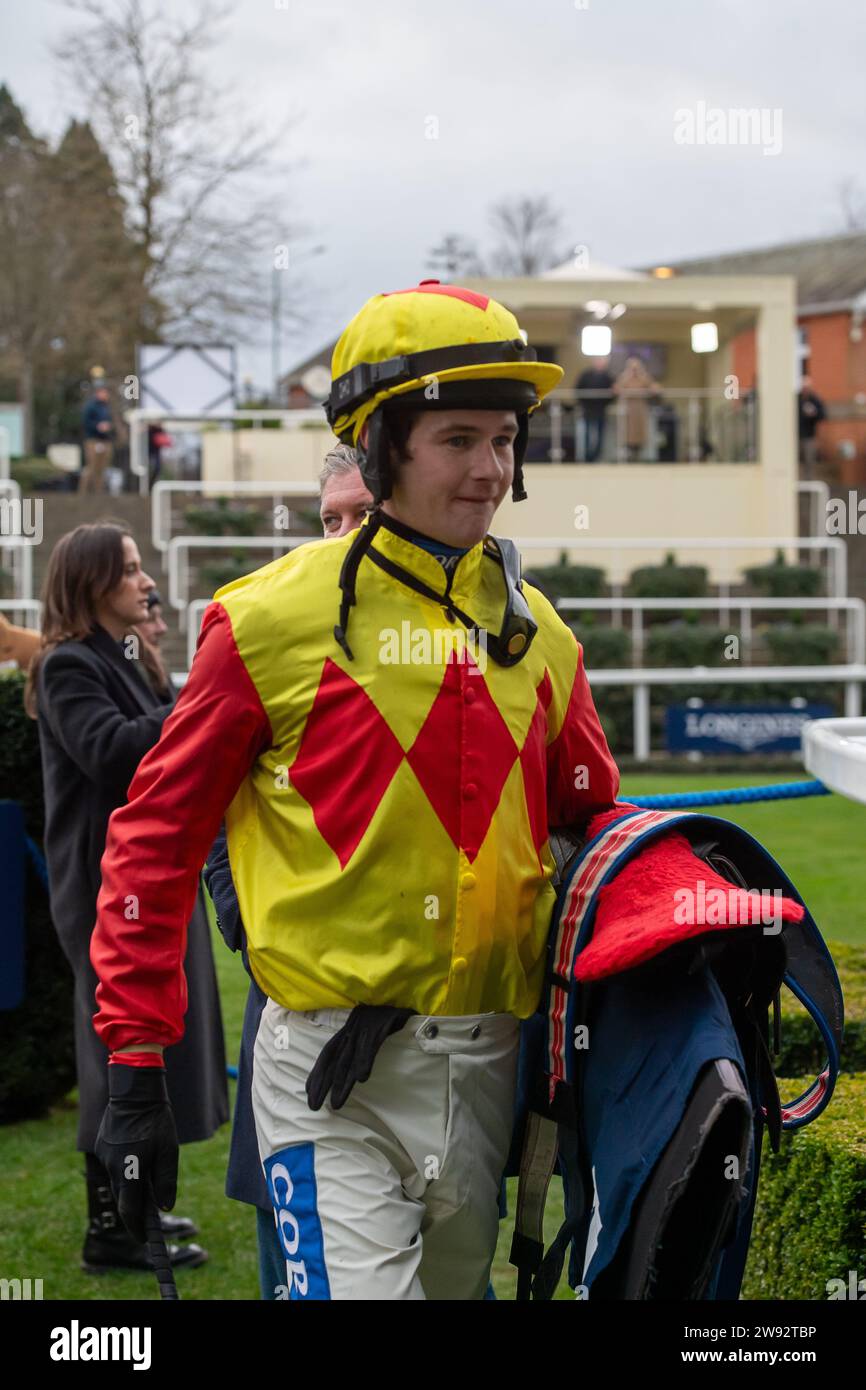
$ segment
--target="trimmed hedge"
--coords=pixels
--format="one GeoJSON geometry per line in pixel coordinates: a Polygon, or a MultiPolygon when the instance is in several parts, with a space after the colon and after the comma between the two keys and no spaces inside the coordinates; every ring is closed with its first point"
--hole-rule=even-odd
{"type": "MultiPolygon", "coordinates": [[[[844,998],[845,1024],[840,1063],[842,1071],[849,1073],[866,1072],[866,950],[858,946],[828,941],[828,948],[836,966],[844,998]]],[[[773,1060],[778,1075],[797,1076],[811,1072],[814,1077],[823,1066],[825,1059],[822,1041],[806,1009],[786,988],[782,990],[781,1049],[779,1057],[773,1060]]],[[[866,1133],[866,1097],[864,1097],[863,1121],[866,1133]]]]}
{"type": "Polygon", "coordinates": [[[647,635],[645,645],[645,664],[650,667],[730,666],[730,662],[725,658],[726,642],[731,635],[740,636],[727,629],[675,620],[653,626],[647,635]]]}
{"type": "Polygon", "coordinates": [[[766,626],[763,636],[774,663],[781,665],[806,665],[817,666],[835,664],[839,657],[840,635],[828,627],[812,623],[805,624],[782,623],[766,626]]]}
{"type": "Polygon", "coordinates": [[[818,597],[824,592],[823,578],[820,571],[800,564],[788,564],[780,548],[771,563],[748,568],[744,572],[744,579],[757,591],[772,597],[818,597]]]}
{"type": "MultiPolygon", "coordinates": [[[[586,665],[592,669],[618,669],[629,668],[632,663],[632,647],[630,635],[626,629],[598,625],[593,620],[594,614],[579,614],[579,620],[568,623],[578,640],[584,648],[586,665]]],[[[598,695],[611,687],[599,687],[598,695]]]]}
{"type": "Polygon", "coordinates": [[[673,552],[669,552],[663,564],[639,567],[632,572],[625,588],[625,594],[637,598],[667,598],[684,599],[688,597],[703,597],[707,595],[708,571],[704,566],[682,566],[677,564],[673,552]]]}
{"type": "MultiPolygon", "coordinates": [[[[48,897],[32,864],[28,863],[25,891],[26,900],[25,998],[17,1009],[0,1012],[0,1123],[36,1116],[63,1097],[75,1083],[72,974],[59,943],[50,916],[48,897]]],[[[23,708],[24,675],[18,672],[0,673],[0,799],[17,801],[23,805],[26,832],[41,848],[44,826],[41,764],[36,723],[27,717],[23,708]]]]}
{"type": "Polygon", "coordinates": [[[590,566],[570,565],[561,562],[555,566],[527,568],[524,576],[529,583],[541,589],[550,602],[555,604],[558,599],[576,597],[602,597],[606,586],[604,569],[590,566]]]}
{"type": "MultiPolygon", "coordinates": [[[[851,1270],[859,1280],[866,1275],[866,1073],[840,1075],[829,1109],[804,1129],[783,1134],[779,1154],[773,1154],[764,1136],[756,1211],[741,1296],[745,1299],[822,1301],[829,1298],[828,1281],[840,1280],[847,1290],[851,1270]]],[[[783,1099],[799,1094],[813,1080],[812,1075],[779,1081],[783,1099]]]]}
{"type": "MultiPolygon", "coordinates": [[[[840,1072],[833,1098],[824,1114],[800,1131],[783,1133],[779,1154],[774,1155],[764,1135],[756,1212],[742,1291],[743,1299],[827,1300],[829,1280],[841,1280],[847,1291],[850,1270],[866,1278],[866,948],[828,941],[842,986],[846,1018],[840,1072]]],[[[812,1020],[790,991],[782,990],[781,1056],[773,1060],[783,1102],[793,1100],[809,1086],[825,1062],[823,1047],[812,1020]]]]}
{"type": "Polygon", "coordinates": [[[183,515],[186,524],[192,532],[198,535],[237,536],[252,536],[257,534],[262,527],[265,519],[260,509],[231,505],[228,497],[220,496],[215,499],[214,505],[186,508],[183,515]]]}

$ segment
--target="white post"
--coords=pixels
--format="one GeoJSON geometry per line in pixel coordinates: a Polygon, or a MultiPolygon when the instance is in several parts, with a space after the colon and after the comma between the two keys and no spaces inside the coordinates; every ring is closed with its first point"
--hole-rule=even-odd
{"type": "Polygon", "coordinates": [[[563,460],[564,452],[562,445],[562,411],[561,404],[555,400],[550,405],[551,436],[550,457],[552,462],[559,463],[563,460]]]}
{"type": "Polygon", "coordinates": [[[846,682],[845,687],[845,715],[849,718],[856,718],[860,716],[862,711],[861,698],[861,683],[855,680],[846,682]]]}
{"type": "Polygon", "coordinates": [[[638,761],[648,761],[650,753],[650,711],[649,686],[645,683],[635,684],[634,693],[634,734],[635,756],[638,761]]]}

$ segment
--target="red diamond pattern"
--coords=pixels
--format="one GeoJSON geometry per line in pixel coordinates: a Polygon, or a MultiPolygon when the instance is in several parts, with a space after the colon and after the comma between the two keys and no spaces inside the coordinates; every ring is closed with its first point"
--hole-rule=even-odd
{"type": "Polygon", "coordinates": [[[404,755],[455,846],[472,862],[480,850],[514,762],[520,758],[533,843],[538,851],[547,838],[546,735],[551,686],[547,672],[537,689],[536,709],[520,752],[469,652],[452,652],[438,693],[420,731],[407,755],[366,692],[328,657],[290,776],[294,787],[311,806],[316,826],[344,868],[354,854],[404,755]]]}
{"type": "Polygon", "coordinates": [[[534,845],[540,861],[539,851],[548,837],[548,826],[546,764],[547,711],[552,697],[552,689],[549,674],[545,670],[545,675],[536,692],[537,698],[535,711],[520,754],[528,816],[534,845]]]}
{"type": "Polygon", "coordinates": [[[517,746],[468,650],[460,658],[453,650],[439,691],[422,728],[406,757],[454,844],[472,860],[477,856],[498,803],[505,781],[518,755],[517,746]]]}
{"type": "Polygon", "coordinates": [[[290,770],[291,781],[302,797],[311,805],[317,829],[345,867],[360,842],[403,757],[403,750],[381,714],[359,684],[327,658],[296,758],[290,770]]]}

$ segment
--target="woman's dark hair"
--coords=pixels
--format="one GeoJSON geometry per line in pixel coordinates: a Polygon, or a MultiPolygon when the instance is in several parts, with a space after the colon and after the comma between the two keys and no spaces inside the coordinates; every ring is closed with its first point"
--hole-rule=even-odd
{"type": "Polygon", "coordinates": [[[132,534],[124,521],[109,519],[80,525],[60,538],[51,553],[42,593],[43,608],[40,647],[31,661],[24,693],[25,710],[32,719],[37,717],[37,682],[39,669],[47,654],[65,640],[82,640],[90,634],[96,622],[95,609],[102,599],[121,583],[124,567],[123,538],[132,534]]]}
{"type": "Polygon", "coordinates": [[[136,630],[139,636],[139,659],[155,692],[161,697],[168,700],[170,691],[170,679],[161,655],[155,643],[151,643],[137,628],[136,630]]]}

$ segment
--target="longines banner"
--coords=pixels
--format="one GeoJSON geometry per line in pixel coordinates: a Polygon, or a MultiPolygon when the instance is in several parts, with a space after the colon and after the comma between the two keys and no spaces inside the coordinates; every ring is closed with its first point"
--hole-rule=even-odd
{"type": "Polygon", "coordinates": [[[684,705],[670,706],[666,711],[666,746],[669,751],[734,752],[795,752],[800,750],[802,726],[809,720],[833,716],[834,710],[830,705],[816,703],[794,708],[783,705],[747,705],[742,706],[706,705],[696,708],[684,705]]]}

